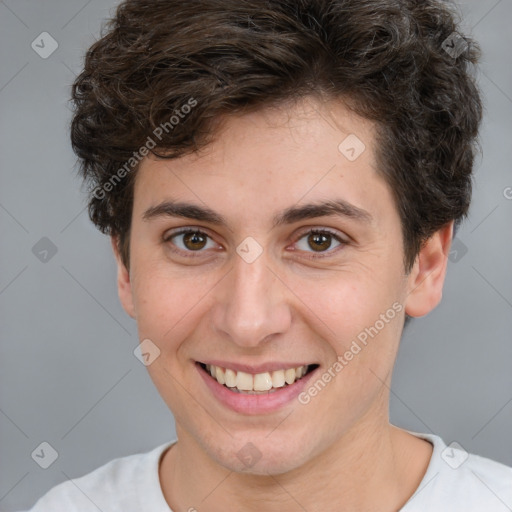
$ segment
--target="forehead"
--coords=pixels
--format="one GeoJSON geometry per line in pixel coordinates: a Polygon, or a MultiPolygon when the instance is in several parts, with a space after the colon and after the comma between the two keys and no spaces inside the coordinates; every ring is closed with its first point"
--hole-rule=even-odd
{"type": "Polygon", "coordinates": [[[175,159],[157,159],[148,156],[140,166],[135,184],[134,214],[141,217],[148,208],[155,207],[165,199],[184,200],[224,213],[226,217],[249,223],[268,216],[268,221],[275,224],[277,212],[292,204],[342,199],[356,208],[373,211],[375,219],[379,217],[377,201],[392,201],[390,192],[384,180],[376,171],[373,124],[350,111],[340,102],[321,103],[310,99],[290,106],[264,109],[249,114],[228,116],[214,135],[213,141],[198,152],[175,159]]]}

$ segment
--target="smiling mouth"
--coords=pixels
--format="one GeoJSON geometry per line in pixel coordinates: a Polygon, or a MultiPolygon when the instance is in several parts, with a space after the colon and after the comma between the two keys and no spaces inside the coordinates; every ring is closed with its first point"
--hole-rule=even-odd
{"type": "Polygon", "coordinates": [[[275,392],[285,387],[291,386],[318,367],[318,363],[299,367],[254,374],[241,371],[237,371],[213,365],[209,365],[202,363],[198,363],[201,368],[212,378],[225,387],[234,393],[251,394],[266,394],[275,392]]]}

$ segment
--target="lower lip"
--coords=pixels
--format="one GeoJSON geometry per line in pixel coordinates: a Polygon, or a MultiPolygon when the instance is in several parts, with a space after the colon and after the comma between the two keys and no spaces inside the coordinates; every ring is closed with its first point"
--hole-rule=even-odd
{"type": "Polygon", "coordinates": [[[216,399],[224,405],[238,413],[253,415],[269,413],[276,411],[295,400],[306,386],[308,382],[317,371],[318,367],[291,385],[287,385],[267,394],[254,394],[240,393],[231,391],[225,386],[220,384],[214,379],[196,362],[196,367],[203,380],[216,399]]]}

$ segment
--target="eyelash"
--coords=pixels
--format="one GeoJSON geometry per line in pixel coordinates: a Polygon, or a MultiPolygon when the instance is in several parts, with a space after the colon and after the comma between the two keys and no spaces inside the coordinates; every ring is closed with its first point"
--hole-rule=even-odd
{"type": "MultiPolygon", "coordinates": [[[[348,245],[348,241],[343,239],[336,233],[325,228],[320,229],[312,229],[300,233],[294,243],[296,243],[306,236],[313,234],[323,235],[322,234],[331,236],[335,240],[341,244],[337,247],[320,253],[313,253],[306,258],[313,259],[319,259],[329,257],[334,253],[338,252],[343,246],[348,245]]],[[[184,234],[197,234],[211,238],[207,233],[198,229],[187,228],[183,228],[164,236],[163,240],[165,243],[169,242],[174,238],[184,234]]],[[[200,257],[200,253],[204,250],[192,251],[184,251],[181,249],[172,248],[171,251],[182,254],[185,253],[188,258],[200,257]],[[194,252],[199,253],[198,255],[193,254],[194,252]]]]}

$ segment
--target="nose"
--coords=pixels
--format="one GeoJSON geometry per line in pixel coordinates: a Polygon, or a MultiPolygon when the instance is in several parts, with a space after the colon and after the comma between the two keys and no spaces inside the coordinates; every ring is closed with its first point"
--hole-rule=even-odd
{"type": "Polygon", "coordinates": [[[249,263],[237,255],[234,258],[234,266],[223,281],[218,292],[213,319],[214,327],[220,335],[228,336],[233,343],[246,348],[256,348],[275,335],[285,333],[291,326],[291,314],[287,297],[290,292],[274,270],[270,268],[268,259],[264,251],[255,261],[249,263]]]}

